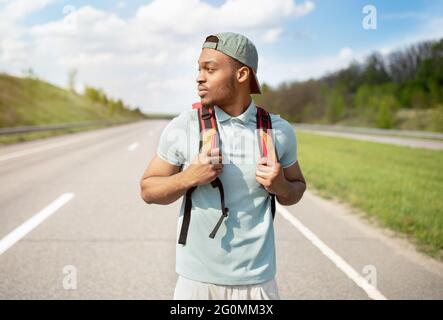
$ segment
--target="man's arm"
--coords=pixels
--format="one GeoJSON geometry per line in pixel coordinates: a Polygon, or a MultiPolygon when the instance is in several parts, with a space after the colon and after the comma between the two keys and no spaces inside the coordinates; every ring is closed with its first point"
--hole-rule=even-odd
{"type": "Polygon", "coordinates": [[[300,201],[306,189],[306,182],[301,170],[298,161],[294,163],[294,164],[287,168],[283,168],[284,177],[285,177],[283,185],[278,193],[276,193],[276,197],[279,203],[283,205],[288,206],[295,204],[300,201]]]}
{"type": "Polygon", "coordinates": [[[196,155],[186,170],[180,171],[181,166],[173,165],[163,160],[157,155],[152,160],[145,172],[140,182],[141,192],[142,199],[149,204],[153,203],[165,205],[172,203],[185,194],[187,190],[194,186],[204,185],[209,183],[221,174],[223,168],[222,157],[218,148],[213,149],[207,148],[203,148],[200,154],[196,155]]]}
{"type": "Polygon", "coordinates": [[[180,171],[181,167],[168,163],[156,155],[151,161],[143,175],[140,182],[141,196],[144,201],[149,204],[155,203],[165,205],[172,203],[185,194],[188,189],[193,185],[184,172],[180,171]]]}

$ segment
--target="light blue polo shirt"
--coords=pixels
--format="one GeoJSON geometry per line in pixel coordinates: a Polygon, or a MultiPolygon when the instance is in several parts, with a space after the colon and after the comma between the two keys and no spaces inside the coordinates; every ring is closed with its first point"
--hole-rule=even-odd
{"type": "MultiPolygon", "coordinates": [[[[271,280],[276,274],[276,261],[274,232],[271,209],[271,196],[256,180],[255,174],[257,162],[261,156],[258,135],[256,129],[256,106],[253,99],[244,113],[236,117],[231,116],[218,107],[214,107],[220,136],[224,167],[220,176],[225,192],[225,204],[229,209],[228,218],[225,218],[214,239],[208,237],[221,215],[219,190],[209,184],[197,187],[192,194],[192,210],[186,245],[176,243],[176,272],[186,278],[202,282],[226,285],[256,284],[271,280]]],[[[192,160],[199,152],[199,136],[198,113],[191,106],[169,122],[162,132],[156,153],[164,160],[175,165],[183,165],[183,171],[187,168],[192,160]]],[[[297,147],[295,131],[291,124],[276,114],[270,114],[274,131],[274,141],[282,167],[289,167],[297,161],[297,147]]],[[[177,227],[177,240],[180,233],[184,211],[185,199],[183,195],[177,227]]]]}

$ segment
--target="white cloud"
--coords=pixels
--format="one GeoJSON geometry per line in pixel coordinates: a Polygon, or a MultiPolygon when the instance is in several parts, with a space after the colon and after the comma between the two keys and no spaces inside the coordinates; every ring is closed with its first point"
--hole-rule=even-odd
{"type": "Polygon", "coordinates": [[[57,0],[15,0],[11,1],[2,1],[6,4],[4,8],[2,8],[0,16],[1,19],[15,20],[23,18],[28,15],[43,8],[44,7],[56,1],[57,0]]]}
{"type": "Polygon", "coordinates": [[[426,20],[420,25],[414,33],[405,33],[405,36],[400,37],[393,41],[391,40],[385,43],[379,43],[373,50],[377,50],[384,55],[387,55],[396,50],[403,49],[409,46],[419,42],[430,40],[437,40],[443,37],[443,17],[434,17],[426,20]]]}
{"type": "Polygon", "coordinates": [[[77,38],[82,37],[98,37],[96,38],[105,37],[107,39],[115,34],[108,34],[111,32],[118,32],[118,30],[126,27],[126,23],[116,15],[107,13],[90,6],[86,6],[76,10],[68,11],[68,13],[60,20],[40,25],[33,26],[30,30],[31,35],[39,37],[73,37],[77,38]]]}
{"type": "Polygon", "coordinates": [[[286,19],[306,15],[314,9],[314,5],[312,1],[307,1],[300,5],[291,0],[255,0],[252,6],[250,0],[228,0],[219,7],[215,7],[199,0],[189,0],[185,1],[169,0],[154,0],[149,4],[140,8],[137,12],[135,22],[137,26],[148,32],[166,32],[172,35],[193,36],[198,31],[205,33],[215,32],[222,29],[227,29],[249,31],[257,30],[261,31],[278,26],[286,19]]]}
{"type": "MultiPolygon", "coordinates": [[[[199,99],[196,93],[197,60],[201,50],[202,43],[206,35],[223,31],[235,31],[246,35],[255,43],[259,51],[261,46],[278,40],[283,31],[282,25],[286,21],[310,13],[314,8],[313,1],[297,2],[290,0],[256,0],[252,6],[250,0],[228,0],[220,6],[213,6],[201,0],[153,0],[149,4],[139,7],[133,17],[124,20],[116,14],[85,5],[77,9],[73,6],[65,7],[60,12],[60,19],[26,28],[17,23],[7,25],[22,30],[8,35],[0,41],[0,69],[10,72],[16,73],[25,68],[32,67],[39,76],[60,85],[66,85],[68,69],[76,68],[78,72],[78,82],[102,88],[113,98],[122,98],[134,106],[139,106],[147,111],[170,112],[178,112],[199,99]]],[[[14,12],[15,17],[20,18],[49,4],[54,0],[36,0],[29,8],[23,5],[29,1],[20,0],[13,6],[12,1],[6,4],[7,12],[14,12]]],[[[125,2],[116,5],[121,8],[125,2]]],[[[5,14],[5,9],[0,14],[5,14]]]]}
{"type": "MultiPolygon", "coordinates": [[[[424,21],[417,29],[414,33],[410,33],[396,39],[385,42],[374,43],[363,50],[356,52],[349,47],[342,48],[337,54],[333,54],[329,56],[319,56],[311,58],[294,59],[286,60],[276,59],[272,57],[261,57],[261,75],[259,75],[259,80],[264,79],[272,86],[276,86],[283,82],[296,80],[301,81],[320,77],[328,73],[347,67],[352,61],[363,62],[367,56],[375,51],[379,52],[383,55],[387,56],[394,51],[403,49],[418,42],[429,40],[437,40],[443,37],[443,17],[435,17],[424,21]]],[[[399,19],[403,16],[394,16],[399,19]]]]}
{"type": "Polygon", "coordinates": [[[30,66],[33,58],[30,54],[32,51],[31,43],[25,39],[28,34],[28,30],[19,23],[29,15],[55,2],[57,0],[0,0],[0,67],[3,61],[10,69],[21,70],[30,66]]]}
{"type": "MultiPolygon", "coordinates": [[[[79,85],[86,84],[102,88],[111,96],[141,107],[147,111],[178,112],[199,99],[196,92],[197,61],[204,37],[209,34],[222,31],[234,31],[247,35],[256,45],[259,53],[268,45],[278,46],[278,41],[285,36],[292,35],[294,31],[284,29],[285,22],[310,13],[315,9],[314,1],[272,0],[255,0],[251,6],[251,0],[228,0],[216,7],[200,0],[152,0],[149,4],[139,7],[132,17],[124,19],[116,14],[89,6],[60,8],[60,17],[53,21],[29,27],[22,25],[25,17],[55,2],[57,0],[0,0],[0,70],[18,74],[25,68],[32,67],[39,76],[60,85],[66,85],[68,69],[77,68],[79,85]]],[[[369,53],[377,49],[386,54],[402,45],[430,38],[443,37],[443,18],[422,20],[422,27],[413,34],[407,34],[398,40],[375,44],[362,52],[345,47],[330,56],[321,56],[283,60],[277,56],[260,54],[259,70],[258,79],[272,85],[289,80],[302,80],[321,76],[326,72],[345,67],[354,59],[361,60],[369,53]]],[[[386,19],[412,18],[412,14],[387,16],[386,19]]],[[[114,5],[122,9],[128,1],[119,1],[114,5]]]]}
{"type": "Polygon", "coordinates": [[[345,47],[341,49],[338,56],[340,60],[344,60],[347,61],[353,57],[353,53],[354,54],[352,49],[348,47],[345,47]]]}
{"type": "Polygon", "coordinates": [[[270,30],[269,30],[265,33],[263,38],[264,42],[269,43],[273,43],[277,41],[281,35],[283,31],[283,28],[279,27],[278,28],[274,28],[270,30]]]}
{"type": "Polygon", "coordinates": [[[348,47],[344,47],[335,54],[328,56],[322,56],[310,58],[303,58],[287,60],[275,59],[271,57],[266,57],[262,59],[262,69],[261,78],[266,80],[268,84],[275,87],[282,82],[291,81],[301,81],[321,77],[326,73],[335,71],[348,66],[350,62],[354,60],[359,61],[363,61],[366,53],[359,54],[355,54],[352,49],[348,47]]]}

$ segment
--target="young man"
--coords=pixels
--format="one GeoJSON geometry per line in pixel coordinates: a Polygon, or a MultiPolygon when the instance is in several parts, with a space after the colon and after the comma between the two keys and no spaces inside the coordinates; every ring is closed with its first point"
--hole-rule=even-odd
{"type": "MultiPolygon", "coordinates": [[[[293,127],[278,115],[271,114],[274,142],[278,159],[261,157],[257,132],[256,116],[257,108],[251,97],[251,93],[261,93],[257,77],[258,56],[254,44],[243,35],[227,32],[208,36],[203,44],[198,63],[199,71],[196,81],[202,104],[212,106],[215,113],[221,148],[199,147],[200,132],[198,111],[189,106],[169,123],[161,134],[156,156],[152,159],[141,180],[141,196],[145,202],[167,205],[182,197],[191,188],[196,187],[192,194],[192,213],[185,245],[178,242],[176,249],[176,271],[179,275],[174,294],[174,299],[279,299],[278,289],[275,281],[276,263],[274,233],[270,194],[274,194],[280,204],[289,206],[299,202],[306,188],[306,183],[298,163],[296,139],[293,127]],[[219,190],[210,184],[217,178],[222,182],[224,189],[224,200],[229,212],[213,239],[207,236],[219,220],[221,209],[219,190]]],[[[177,239],[182,226],[185,203],[183,199],[177,226],[177,239]]]]}

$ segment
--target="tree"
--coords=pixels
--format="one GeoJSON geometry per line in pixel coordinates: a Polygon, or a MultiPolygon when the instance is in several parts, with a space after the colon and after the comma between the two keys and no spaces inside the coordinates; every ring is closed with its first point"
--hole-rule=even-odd
{"type": "Polygon", "coordinates": [[[379,99],[379,106],[376,121],[376,126],[379,128],[393,128],[395,123],[393,110],[395,107],[395,100],[392,95],[382,95],[379,99]]]}
{"type": "Polygon", "coordinates": [[[88,98],[94,102],[99,102],[100,100],[100,92],[96,89],[92,87],[88,86],[85,86],[84,95],[88,98]]]}
{"type": "Polygon", "coordinates": [[[367,84],[371,84],[373,85],[385,83],[390,81],[390,77],[386,69],[385,64],[381,55],[377,52],[370,55],[367,59],[365,63],[364,69],[362,73],[362,82],[367,84]]]}
{"type": "Polygon", "coordinates": [[[77,75],[77,70],[75,69],[71,69],[68,74],[68,87],[70,91],[75,92],[76,79],[77,75]]]}
{"type": "Polygon", "coordinates": [[[35,80],[38,80],[38,76],[37,75],[32,68],[28,68],[23,70],[22,69],[22,73],[24,77],[35,80]]]}
{"type": "Polygon", "coordinates": [[[334,123],[344,117],[345,111],[345,103],[343,91],[338,87],[336,87],[331,90],[329,90],[329,94],[327,100],[326,114],[327,120],[328,120],[333,123],[334,123]]]}

